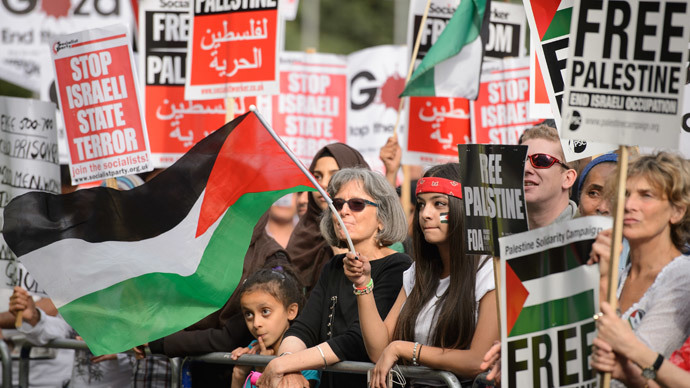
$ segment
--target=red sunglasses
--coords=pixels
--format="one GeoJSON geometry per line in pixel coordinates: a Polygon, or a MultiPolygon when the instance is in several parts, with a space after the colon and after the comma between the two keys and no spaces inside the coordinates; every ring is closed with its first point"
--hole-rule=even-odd
{"type": "Polygon", "coordinates": [[[534,153],[536,154],[529,155],[528,158],[531,164],[534,168],[541,169],[546,169],[552,167],[556,162],[562,166],[567,169],[571,168],[555,157],[548,154],[542,153],[534,153]]]}

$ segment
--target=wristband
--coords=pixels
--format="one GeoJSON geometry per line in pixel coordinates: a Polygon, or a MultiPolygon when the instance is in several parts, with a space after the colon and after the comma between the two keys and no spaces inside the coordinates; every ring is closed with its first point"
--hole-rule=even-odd
{"type": "Polygon", "coordinates": [[[417,361],[417,351],[420,344],[417,342],[415,342],[412,355],[412,363],[414,366],[418,366],[419,365],[417,361]]]}
{"type": "Polygon", "coordinates": [[[373,280],[371,277],[370,280],[366,286],[362,288],[357,288],[353,283],[353,292],[356,296],[368,294],[372,292],[374,284],[373,285],[373,280]]]}

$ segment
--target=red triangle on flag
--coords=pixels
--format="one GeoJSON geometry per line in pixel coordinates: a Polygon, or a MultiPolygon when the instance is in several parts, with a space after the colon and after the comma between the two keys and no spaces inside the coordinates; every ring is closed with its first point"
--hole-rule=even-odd
{"type": "Polygon", "coordinates": [[[543,38],[550,25],[551,21],[558,10],[561,0],[532,0],[530,3],[534,17],[537,30],[540,40],[543,38]]]}
{"type": "Polygon", "coordinates": [[[280,146],[263,125],[254,112],[250,112],[246,117],[235,120],[241,120],[228,136],[220,150],[208,180],[201,209],[196,233],[197,237],[203,234],[231,206],[244,194],[280,190],[302,185],[310,187],[315,187],[298,166],[280,146]]]}
{"type": "Polygon", "coordinates": [[[509,335],[520,313],[529,294],[529,293],[513,270],[509,264],[506,264],[506,307],[506,316],[507,332],[509,335]]]}

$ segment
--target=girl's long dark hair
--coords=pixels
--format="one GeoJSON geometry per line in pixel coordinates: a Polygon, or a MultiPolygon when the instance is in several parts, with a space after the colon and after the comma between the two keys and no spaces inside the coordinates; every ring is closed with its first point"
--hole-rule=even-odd
{"type": "MultiPolygon", "coordinates": [[[[469,347],[476,328],[475,313],[477,309],[475,294],[476,275],[480,264],[480,255],[465,255],[464,238],[465,234],[464,225],[463,200],[449,196],[448,228],[450,251],[450,285],[439,299],[435,317],[436,325],[430,336],[430,345],[450,349],[464,349],[469,347]]],[[[408,296],[397,322],[393,337],[400,340],[413,341],[417,316],[424,306],[436,293],[443,269],[443,265],[437,246],[426,241],[419,223],[419,206],[414,210],[413,229],[413,249],[416,268],[415,275],[415,285],[408,296]]],[[[424,177],[440,177],[460,182],[460,172],[458,163],[449,163],[429,168],[424,177]]]]}

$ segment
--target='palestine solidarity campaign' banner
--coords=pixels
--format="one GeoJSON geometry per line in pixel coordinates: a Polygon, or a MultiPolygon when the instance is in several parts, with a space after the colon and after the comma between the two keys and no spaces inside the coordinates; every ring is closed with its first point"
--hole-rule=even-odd
{"type": "Polygon", "coordinates": [[[570,221],[500,238],[501,275],[500,306],[501,311],[502,365],[502,385],[511,388],[534,387],[596,387],[595,374],[589,364],[592,341],[595,335],[594,313],[598,311],[599,293],[599,265],[587,265],[592,243],[600,231],[611,228],[612,222],[608,217],[593,216],[574,219],[570,221]]]}

